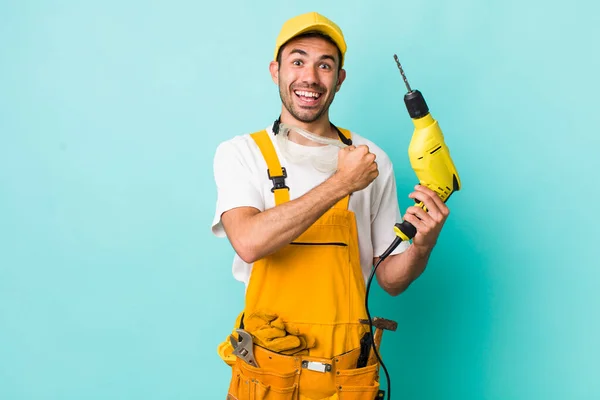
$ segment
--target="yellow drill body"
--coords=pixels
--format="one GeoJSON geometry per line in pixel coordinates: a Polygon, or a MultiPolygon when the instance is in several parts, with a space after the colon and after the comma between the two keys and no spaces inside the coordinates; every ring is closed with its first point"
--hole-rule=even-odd
{"type": "Polygon", "coordinates": [[[429,113],[424,117],[413,120],[415,128],[408,150],[409,159],[412,167],[416,174],[420,184],[425,186],[434,191],[438,194],[442,201],[446,202],[451,193],[460,189],[460,179],[450,155],[449,150],[444,141],[443,135],[438,123],[429,113]]]}

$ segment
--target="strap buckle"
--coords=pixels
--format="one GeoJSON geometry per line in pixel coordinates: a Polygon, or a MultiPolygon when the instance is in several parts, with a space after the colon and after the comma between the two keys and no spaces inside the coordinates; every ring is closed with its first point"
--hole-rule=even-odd
{"type": "Polygon", "coordinates": [[[273,188],[270,190],[273,192],[278,189],[288,189],[290,188],[285,185],[285,178],[287,178],[287,175],[285,167],[281,167],[283,175],[273,176],[271,176],[270,171],[268,168],[267,171],[269,179],[273,181],[273,188]]]}

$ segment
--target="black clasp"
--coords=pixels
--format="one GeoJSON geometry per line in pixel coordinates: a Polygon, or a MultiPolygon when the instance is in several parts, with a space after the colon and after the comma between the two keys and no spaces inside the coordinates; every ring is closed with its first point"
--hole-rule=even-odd
{"type": "Polygon", "coordinates": [[[290,188],[285,185],[285,178],[287,178],[287,175],[285,167],[281,167],[283,175],[275,176],[271,176],[269,168],[267,171],[268,175],[268,176],[273,182],[274,187],[270,190],[273,192],[278,189],[288,189],[290,188]]]}

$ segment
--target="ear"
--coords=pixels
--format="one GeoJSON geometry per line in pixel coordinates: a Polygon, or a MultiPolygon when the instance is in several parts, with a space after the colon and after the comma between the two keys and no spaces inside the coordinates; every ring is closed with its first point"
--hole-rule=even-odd
{"type": "Polygon", "coordinates": [[[269,66],[269,70],[273,81],[276,85],[278,85],[279,79],[278,80],[279,70],[279,65],[277,61],[271,61],[269,66]]]}
{"type": "Polygon", "coordinates": [[[336,87],[336,91],[337,93],[340,89],[343,82],[346,78],[346,71],[345,69],[341,69],[339,72],[338,77],[338,81],[336,87]]]}

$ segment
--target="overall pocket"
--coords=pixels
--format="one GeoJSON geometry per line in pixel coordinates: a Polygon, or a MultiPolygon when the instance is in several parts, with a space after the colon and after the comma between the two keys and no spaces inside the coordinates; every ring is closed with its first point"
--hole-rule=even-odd
{"type": "Polygon", "coordinates": [[[339,400],[375,400],[379,390],[379,383],[376,379],[377,371],[379,364],[367,366],[367,367],[343,370],[337,370],[335,379],[337,392],[339,400]]]}
{"type": "Polygon", "coordinates": [[[290,372],[278,373],[251,366],[243,362],[237,361],[233,368],[233,373],[229,391],[231,398],[237,400],[295,400],[297,397],[298,375],[295,370],[290,372]]]}

